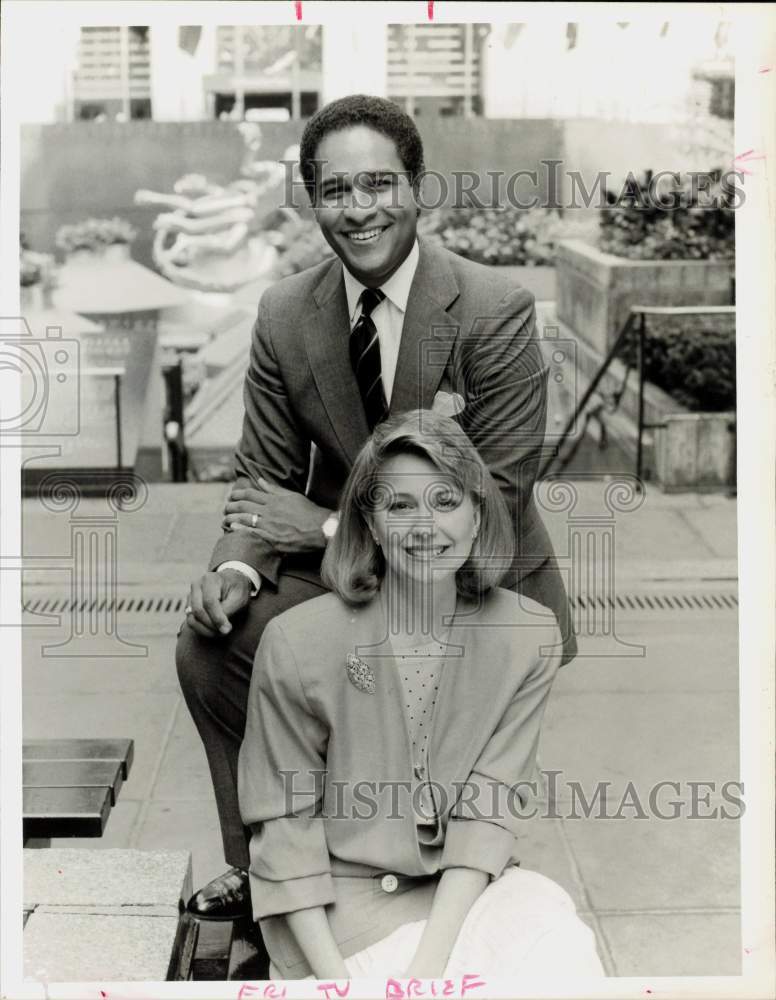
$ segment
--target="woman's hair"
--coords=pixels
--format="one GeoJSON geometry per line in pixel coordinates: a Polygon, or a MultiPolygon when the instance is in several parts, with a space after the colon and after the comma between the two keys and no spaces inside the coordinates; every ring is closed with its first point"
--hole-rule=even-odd
{"type": "Polygon", "coordinates": [[[300,143],[300,171],[310,199],[314,204],[316,192],[316,155],[321,142],[328,134],[361,125],[369,127],[393,141],[406,172],[410,183],[415,189],[424,170],[424,158],[422,140],[413,119],[391,100],[361,94],[347,96],[329,103],[314,114],[305,126],[300,143]]]}
{"type": "Polygon", "coordinates": [[[386,459],[399,454],[418,454],[430,462],[465,495],[469,494],[480,513],[480,526],[469,557],[456,573],[456,589],[461,596],[476,597],[499,585],[510,566],[514,552],[514,533],[507,506],[493,478],[466,434],[454,420],[430,410],[416,410],[397,415],[378,425],[357,456],[341,496],[339,526],[325,553],[321,572],[324,583],[349,604],[366,604],[377,592],[385,573],[384,557],[370,530],[369,515],[388,501],[385,485],[379,479],[386,459]]]}

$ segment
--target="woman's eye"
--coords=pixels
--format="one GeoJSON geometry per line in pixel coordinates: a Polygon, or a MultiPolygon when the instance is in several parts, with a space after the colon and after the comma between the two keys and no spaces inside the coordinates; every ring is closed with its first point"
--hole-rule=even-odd
{"type": "Polygon", "coordinates": [[[406,501],[395,501],[391,503],[389,509],[392,511],[397,511],[402,512],[411,509],[411,504],[406,501]]]}
{"type": "Polygon", "coordinates": [[[431,496],[431,505],[438,510],[451,510],[455,509],[460,505],[461,497],[457,492],[449,490],[442,490],[431,496]]]}

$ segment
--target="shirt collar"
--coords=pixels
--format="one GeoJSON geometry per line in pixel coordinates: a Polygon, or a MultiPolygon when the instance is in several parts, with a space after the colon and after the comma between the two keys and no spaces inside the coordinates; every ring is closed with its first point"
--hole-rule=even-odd
{"type": "MultiPolygon", "coordinates": [[[[381,286],[381,291],[400,311],[405,312],[411,286],[419,260],[419,245],[416,239],[410,252],[405,260],[387,282],[381,286]]],[[[357,280],[343,264],[343,273],[349,314],[351,325],[353,324],[360,297],[366,286],[357,280]]]]}

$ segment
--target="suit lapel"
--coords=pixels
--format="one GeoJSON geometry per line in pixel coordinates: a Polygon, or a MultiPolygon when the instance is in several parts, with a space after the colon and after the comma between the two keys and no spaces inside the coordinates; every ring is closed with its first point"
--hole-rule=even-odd
{"type": "Polygon", "coordinates": [[[458,333],[458,327],[445,309],[459,296],[458,285],[444,253],[430,244],[420,241],[419,261],[411,287],[404,321],[390,408],[391,415],[419,408],[430,408],[445,369],[453,343],[458,333]]]}
{"type": "Polygon", "coordinates": [[[350,464],[354,462],[356,455],[369,435],[369,430],[360,400],[359,389],[351,368],[349,353],[349,317],[340,260],[335,260],[313,293],[314,307],[311,312],[311,320],[304,332],[305,343],[317,388],[341,447],[350,464]],[[348,406],[349,399],[354,401],[359,405],[348,406]]]}
{"type": "MultiPolygon", "coordinates": [[[[420,240],[418,265],[410,290],[402,333],[390,409],[392,414],[419,408],[430,408],[447,364],[452,346],[458,334],[458,326],[445,310],[459,295],[457,282],[444,253],[433,246],[420,240]]],[[[334,260],[313,293],[315,307],[310,314],[310,321],[304,332],[305,344],[317,388],[343,452],[351,465],[370,432],[361,405],[348,406],[348,400],[360,401],[360,392],[350,364],[348,341],[349,321],[341,261],[334,260]]]]}

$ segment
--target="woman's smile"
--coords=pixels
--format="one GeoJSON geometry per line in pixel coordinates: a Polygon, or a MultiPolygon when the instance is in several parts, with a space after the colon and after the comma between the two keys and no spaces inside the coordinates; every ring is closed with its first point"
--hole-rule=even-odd
{"type": "Polygon", "coordinates": [[[402,546],[403,550],[413,559],[424,560],[440,556],[451,547],[448,545],[435,545],[422,542],[411,542],[402,546]]]}

